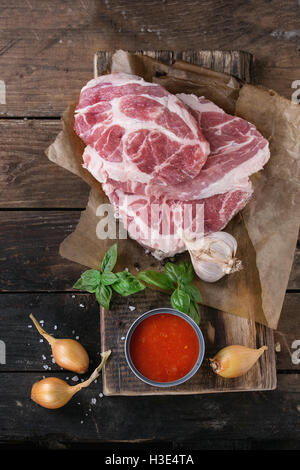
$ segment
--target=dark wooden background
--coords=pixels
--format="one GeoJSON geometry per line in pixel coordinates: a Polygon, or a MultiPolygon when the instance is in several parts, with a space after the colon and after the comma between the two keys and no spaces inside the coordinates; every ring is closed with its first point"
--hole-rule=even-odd
{"type": "Polygon", "coordinates": [[[79,395],[65,408],[53,412],[40,408],[29,400],[32,382],[51,374],[71,380],[74,375],[61,370],[51,362],[49,347],[41,343],[28,318],[30,311],[45,322],[45,328],[51,333],[67,337],[78,336],[90,353],[93,367],[99,361],[99,310],[91,295],[71,292],[71,287],[83,268],[58,256],[58,245],[75,227],[88,196],[88,188],[82,181],[49,162],[43,152],[60,129],[59,118],[66,105],[76,98],[81,87],[93,75],[93,55],[95,51],[119,48],[135,49],[204,49],[245,50],[255,55],[254,74],[256,82],[272,88],[289,99],[293,91],[292,82],[300,79],[300,2],[295,0],[217,1],[97,0],[0,0],[0,79],[6,84],[6,104],[0,104],[0,254],[1,272],[0,315],[0,339],[7,345],[7,362],[0,366],[0,443],[5,446],[65,448],[96,446],[103,448],[210,449],[299,449],[300,435],[300,364],[296,364],[296,340],[300,340],[300,251],[296,251],[295,258],[279,328],[275,335],[277,354],[278,386],[277,391],[176,397],[100,397],[101,383],[96,383],[79,395]]]}

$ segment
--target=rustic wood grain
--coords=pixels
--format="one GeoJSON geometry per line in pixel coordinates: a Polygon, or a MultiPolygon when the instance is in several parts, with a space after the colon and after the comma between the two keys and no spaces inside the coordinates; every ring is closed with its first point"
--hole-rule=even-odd
{"type": "MultiPolygon", "coordinates": [[[[61,126],[59,122],[52,120],[1,120],[0,125],[0,132],[2,145],[0,149],[0,208],[13,209],[28,208],[61,208],[70,209],[79,208],[84,209],[88,198],[89,188],[81,179],[52,163],[45,156],[44,149],[52,142],[59,131],[61,126]]],[[[44,230],[46,230],[42,217],[53,218],[53,225],[58,213],[47,214],[37,213],[32,217],[27,218],[26,226],[22,236],[22,243],[31,245],[33,241],[32,224],[41,226],[41,237],[45,237],[44,230]]],[[[24,214],[16,212],[1,215],[3,224],[7,216],[10,223],[10,236],[17,239],[21,236],[19,228],[24,222],[24,214]]],[[[295,258],[290,277],[288,289],[300,289],[300,246],[295,251],[295,258]]],[[[50,241],[56,233],[61,241],[69,234],[68,226],[59,224],[54,234],[51,230],[48,234],[50,241]]],[[[63,216],[74,228],[79,218],[77,213],[71,212],[63,216]]],[[[18,282],[18,271],[20,267],[14,265],[15,257],[12,257],[12,269],[16,271],[16,289],[19,289],[18,282]]],[[[7,237],[6,225],[4,224],[2,238],[4,242],[7,237]]],[[[11,250],[9,250],[5,265],[10,258],[11,250]]],[[[31,265],[34,269],[35,261],[31,260],[31,265]]],[[[38,262],[42,262],[38,258],[34,258],[38,262]]],[[[41,254],[44,249],[41,245],[41,254]]],[[[8,250],[3,247],[4,252],[8,250]]],[[[0,258],[0,262],[5,261],[0,258]]]]}
{"type": "MultiPolygon", "coordinates": [[[[8,373],[2,372],[1,377],[0,442],[28,439],[34,440],[36,445],[40,439],[58,442],[100,442],[114,441],[116,452],[120,441],[133,442],[141,442],[145,440],[171,442],[178,445],[182,442],[216,438],[223,435],[223,439],[264,440],[300,440],[299,415],[299,397],[300,375],[278,375],[278,390],[270,392],[227,394],[216,394],[192,396],[154,397],[139,397],[124,399],[124,397],[98,397],[102,390],[101,381],[78,393],[66,407],[53,411],[42,408],[30,400],[30,391],[33,383],[50,373],[8,373]],[[96,404],[91,404],[92,398],[96,398],[96,404]]],[[[69,373],[63,372],[58,377],[65,378],[69,373]]]]}
{"type": "MultiPolygon", "coordinates": [[[[79,340],[88,352],[90,360],[90,374],[100,362],[100,346],[99,305],[96,301],[94,296],[83,293],[64,293],[50,293],[38,294],[30,293],[12,294],[0,294],[0,301],[1,321],[0,338],[6,344],[6,363],[0,365],[0,372],[29,371],[49,372],[50,368],[53,373],[61,373],[62,369],[52,361],[51,347],[48,343],[37,331],[29,317],[30,312],[34,315],[38,321],[43,321],[43,327],[50,334],[58,338],[71,338],[79,340]]],[[[70,381],[77,374],[69,372],[70,381]]],[[[83,376],[87,378],[88,373],[83,376]]]]}
{"type": "Polygon", "coordinates": [[[80,216],[80,211],[0,211],[0,241],[1,249],[0,262],[1,270],[0,291],[32,291],[47,290],[51,291],[69,289],[85,267],[65,260],[58,255],[58,248],[64,237],[73,231],[80,216]]]}
{"type": "MultiPolygon", "coordinates": [[[[84,267],[61,258],[58,252],[59,244],[75,229],[80,217],[80,211],[70,210],[61,211],[55,210],[48,211],[36,210],[24,210],[18,211],[6,210],[0,212],[0,242],[1,246],[0,265],[1,272],[0,285],[0,291],[41,291],[70,290],[73,281],[77,279],[84,267]]],[[[296,252],[295,260],[291,273],[291,278],[288,289],[300,289],[300,252],[299,247],[296,252]]],[[[51,193],[54,198],[55,188],[55,182],[53,182],[51,193]]],[[[82,193],[82,203],[85,197],[82,193]]],[[[54,199],[57,204],[59,201],[54,199]]]]}
{"type": "Polygon", "coordinates": [[[36,0],[25,2],[21,0],[3,0],[1,4],[0,29],[0,62],[1,78],[7,85],[7,105],[0,105],[0,114],[12,116],[59,116],[70,102],[75,100],[81,87],[93,74],[92,63],[95,51],[125,48],[130,50],[147,49],[183,50],[192,49],[246,50],[255,55],[255,71],[256,82],[270,87],[287,97],[291,96],[291,83],[300,78],[299,30],[300,26],[299,5],[295,0],[275,0],[271,2],[234,0],[229,3],[210,0],[167,1],[149,0],[142,2],[135,0],[74,0],[43,2],[36,0]]]}
{"type": "Polygon", "coordinates": [[[255,322],[231,315],[202,306],[200,307],[201,315],[201,322],[200,326],[203,334],[206,346],[204,360],[199,370],[190,380],[183,384],[172,388],[163,389],[145,384],[135,377],[127,365],[124,353],[124,339],[129,328],[133,321],[146,311],[154,308],[165,307],[170,307],[169,298],[164,294],[148,290],[135,296],[131,296],[129,300],[117,297],[112,304],[112,310],[108,312],[102,310],[101,321],[101,343],[102,351],[111,348],[114,353],[105,370],[103,381],[103,387],[105,395],[161,395],[210,393],[249,390],[267,390],[276,388],[276,371],[274,357],[273,330],[260,326],[256,328],[255,322]],[[266,344],[269,348],[258,363],[244,376],[236,379],[226,380],[213,373],[209,365],[208,358],[213,356],[219,349],[229,344],[241,344],[256,348],[266,344]],[[133,312],[129,310],[129,305],[137,306],[133,312]]]}
{"type": "MultiPolygon", "coordinates": [[[[36,371],[45,372],[44,365],[51,367],[54,374],[61,369],[51,361],[50,348],[46,342],[40,343],[40,336],[31,325],[29,318],[29,313],[33,313],[39,320],[44,320],[44,327],[49,333],[60,337],[80,337],[80,341],[86,348],[94,365],[98,358],[100,349],[99,332],[99,305],[92,294],[72,292],[0,293],[0,305],[1,319],[0,340],[5,342],[7,349],[7,359],[6,364],[0,364],[0,371],[36,371]],[[53,329],[56,324],[57,330],[53,329]]],[[[277,371],[300,371],[300,363],[293,364],[292,355],[299,347],[292,349],[293,342],[300,339],[300,327],[298,311],[298,307],[300,300],[300,293],[287,293],[280,322],[279,329],[275,333],[277,371]]],[[[217,331],[214,325],[218,322],[219,314],[213,314],[209,308],[203,306],[203,326],[207,339],[207,351],[212,354],[215,352],[214,345],[217,339],[221,346],[225,344],[222,331],[217,331]]],[[[118,326],[118,335],[120,339],[131,321],[132,316],[128,307],[132,304],[138,308],[133,314],[144,313],[143,306],[146,300],[129,297],[123,305],[122,320],[118,326]],[[141,306],[137,303],[142,300],[141,306]]],[[[162,305],[169,306],[169,299],[167,295],[161,297],[162,305]]],[[[120,306],[123,300],[115,294],[113,301],[120,306]]],[[[123,348],[123,340],[117,344],[117,352],[123,348]]],[[[106,343],[106,347],[112,347],[112,343],[106,343]]],[[[236,333],[239,337],[242,333],[236,333]]],[[[243,342],[247,338],[241,338],[243,342]]],[[[233,336],[230,340],[235,340],[233,336]]]]}
{"type": "Polygon", "coordinates": [[[61,128],[60,122],[52,120],[0,120],[0,137],[1,141],[0,156],[0,208],[68,208],[81,208],[85,207],[88,197],[89,188],[80,178],[52,163],[46,157],[44,151],[54,140],[61,128]]]}
{"type": "Polygon", "coordinates": [[[297,293],[287,293],[284,302],[282,312],[277,330],[274,335],[275,347],[277,359],[277,368],[283,370],[300,370],[300,318],[299,314],[300,292],[297,293]]]}
{"type": "MultiPolygon", "coordinates": [[[[201,50],[185,50],[181,51],[155,50],[138,50],[132,51],[128,51],[148,56],[154,59],[169,65],[173,64],[176,61],[185,61],[203,67],[212,68],[218,72],[224,72],[235,76],[246,82],[252,81],[252,77],[253,59],[252,55],[246,52],[232,51],[223,51],[213,50],[209,51],[201,50]]],[[[97,75],[101,75],[109,67],[114,51],[98,51],[95,55],[94,71],[97,75]]]]}
{"type": "MultiPolygon", "coordinates": [[[[299,374],[279,374],[277,391],[269,392],[169,397],[101,398],[97,396],[101,386],[94,384],[65,408],[52,414],[29,401],[30,385],[44,375],[36,337],[29,328],[25,337],[19,323],[25,324],[28,317],[24,313],[28,305],[38,314],[43,307],[51,328],[54,315],[63,332],[68,334],[70,323],[78,325],[78,331],[94,357],[94,342],[86,334],[89,325],[97,329],[92,316],[98,305],[87,300],[88,322],[80,325],[77,301],[68,293],[54,293],[53,289],[69,288],[80,270],[78,266],[60,259],[57,254],[58,243],[68,234],[68,224],[75,224],[78,218],[77,212],[33,212],[29,217],[17,212],[3,214],[1,221],[1,270],[5,265],[5,275],[0,286],[12,292],[0,295],[2,319],[7,320],[10,331],[8,338],[13,344],[12,367],[18,373],[0,372],[0,443],[31,442],[53,448],[79,447],[80,443],[93,442],[104,446],[110,439],[117,450],[130,442],[182,449],[219,448],[299,448],[299,374]],[[52,290],[49,294],[15,294],[19,290],[52,290]],[[22,347],[29,336],[37,356],[22,347]],[[19,373],[32,367],[40,368],[40,372],[19,373]],[[27,365],[22,355],[29,358],[33,362],[27,365]],[[97,397],[97,405],[92,407],[90,401],[97,397]]],[[[234,0],[229,9],[228,4],[211,0],[182,2],[177,0],[171,2],[126,0],[73,0],[45,2],[38,1],[4,0],[1,4],[0,27],[0,79],[7,83],[6,105],[0,104],[0,116],[59,116],[68,103],[76,99],[79,89],[93,74],[92,60],[95,51],[121,48],[134,49],[243,49],[255,54],[254,70],[256,82],[272,88],[289,98],[292,92],[291,83],[300,79],[300,55],[299,51],[300,5],[294,0],[265,2],[234,0]]],[[[59,122],[37,120],[32,129],[10,121],[14,129],[10,137],[9,121],[0,121],[1,144],[5,138],[5,144],[17,165],[2,154],[1,180],[0,205],[5,208],[32,207],[85,207],[86,190],[76,178],[44,160],[44,147],[56,132],[59,122]],[[28,182],[37,181],[37,187],[31,184],[29,190],[22,181],[22,175],[28,182]],[[15,185],[9,185],[9,174],[12,170],[15,185]],[[39,168],[37,175],[27,162],[31,157],[32,167],[39,168]],[[40,125],[47,126],[49,133],[47,138],[43,129],[40,125]],[[19,143],[14,150],[14,139],[19,143]]],[[[298,312],[297,293],[288,293],[280,322],[280,336],[274,338],[282,347],[277,354],[279,370],[294,369],[288,351],[294,339],[299,339],[298,312]]],[[[290,289],[299,289],[299,264],[297,251],[289,285],[290,289]]],[[[69,376],[54,366],[51,372],[64,378],[69,376]]],[[[0,337],[9,331],[2,322],[0,337]]]]}
{"type": "MultiPolygon", "coordinates": [[[[170,388],[152,387],[136,378],[127,365],[124,353],[124,338],[131,323],[142,313],[148,310],[165,306],[165,296],[158,292],[152,292],[146,289],[136,299],[137,309],[129,313],[124,308],[128,299],[122,299],[112,304],[112,310],[108,312],[101,308],[101,333],[102,351],[111,348],[115,353],[104,372],[104,394],[109,395],[151,395],[213,393],[225,391],[258,390],[270,390],[276,388],[276,372],[273,331],[261,325],[256,326],[254,319],[245,319],[216,310],[201,307],[202,319],[201,326],[206,346],[204,360],[198,372],[188,381],[178,386],[170,388]],[[253,348],[267,345],[269,349],[249,372],[245,376],[229,381],[212,374],[207,359],[227,344],[243,344],[253,348]]],[[[251,80],[251,57],[248,53],[240,52],[211,52],[199,50],[179,54],[172,51],[159,51],[135,52],[148,55],[167,64],[171,64],[178,59],[183,59],[193,64],[200,65],[228,73],[235,73],[240,80],[251,80]]],[[[97,52],[95,72],[97,76],[107,70],[111,58],[111,52],[97,52]]]]}

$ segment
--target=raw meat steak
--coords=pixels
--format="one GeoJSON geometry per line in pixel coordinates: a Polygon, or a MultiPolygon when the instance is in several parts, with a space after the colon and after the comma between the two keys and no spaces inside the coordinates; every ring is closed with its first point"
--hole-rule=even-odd
{"type": "Polygon", "coordinates": [[[104,182],[109,178],[121,183],[129,181],[138,184],[147,185],[148,189],[154,184],[161,187],[189,181],[199,173],[209,153],[209,146],[192,114],[180,99],[168,92],[158,84],[147,83],[140,77],[122,73],[116,73],[99,77],[91,81],[82,89],[75,117],[75,131],[89,147],[89,159],[85,153],[85,166],[99,181],[104,182]]]}
{"type": "MultiPolygon", "coordinates": [[[[211,152],[208,156],[206,162],[198,175],[194,178],[176,185],[172,182],[167,186],[156,185],[154,180],[149,185],[129,177],[126,181],[118,181],[118,188],[125,192],[143,195],[152,195],[163,194],[170,199],[195,200],[210,197],[216,194],[222,194],[233,189],[242,191],[250,176],[263,168],[270,156],[268,141],[257,131],[255,127],[244,119],[226,114],[222,109],[203,97],[199,98],[194,95],[179,94],[178,97],[189,107],[210,145],[211,152]]],[[[98,181],[114,184],[114,173],[99,156],[97,152],[87,148],[83,157],[85,166],[98,181]]]]}
{"type": "Polygon", "coordinates": [[[186,250],[185,246],[178,234],[180,229],[191,234],[191,238],[198,237],[221,230],[226,226],[230,219],[246,205],[252,194],[252,186],[249,182],[244,185],[244,191],[233,190],[221,195],[216,195],[202,200],[191,201],[168,200],[163,197],[158,198],[125,193],[109,184],[103,184],[103,189],[116,209],[116,213],[121,219],[131,238],[137,240],[139,244],[151,250],[153,255],[159,259],[171,256],[186,250]]]}
{"type": "Polygon", "coordinates": [[[230,190],[243,190],[248,180],[249,176],[261,170],[270,158],[270,154],[268,141],[256,130],[255,126],[243,119],[227,114],[215,104],[203,97],[199,98],[194,95],[180,94],[178,96],[193,112],[204,135],[210,144],[210,154],[199,175],[187,184],[183,183],[178,186],[168,187],[166,195],[171,198],[184,199],[198,199],[207,198],[217,194],[223,194],[230,190]]]}

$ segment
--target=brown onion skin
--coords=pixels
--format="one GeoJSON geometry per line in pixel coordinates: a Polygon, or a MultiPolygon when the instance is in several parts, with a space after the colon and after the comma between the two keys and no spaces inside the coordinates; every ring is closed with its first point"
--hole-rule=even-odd
{"type": "Polygon", "coordinates": [[[80,374],[84,374],[88,370],[89,366],[89,357],[87,352],[81,344],[75,340],[71,339],[64,339],[60,340],[55,340],[52,345],[52,350],[55,361],[59,366],[67,370],[80,374]]]}
{"type": "Polygon", "coordinates": [[[35,383],[32,388],[31,393],[31,399],[36,403],[41,406],[45,408],[52,409],[57,409],[65,405],[72,398],[71,387],[64,381],[58,378],[54,377],[50,377],[35,383]],[[52,399],[47,399],[47,395],[50,398],[52,399]]]}

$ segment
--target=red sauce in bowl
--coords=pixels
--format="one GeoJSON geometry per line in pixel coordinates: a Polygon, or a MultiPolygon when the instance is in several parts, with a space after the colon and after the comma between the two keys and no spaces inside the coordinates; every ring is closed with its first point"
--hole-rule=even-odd
{"type": "Polygon", "coordinates": [[[176,315],[170,314],[157,313],[146,318],[134,329],[130,341],[130,354],[133,364],[140,373],[147,378],[157,382],[170,382],[175,381],[183,377],[192,369],[196,362],[199,354],[199,343],[197,335],[192,326],[184,319],[176,315]]]}

